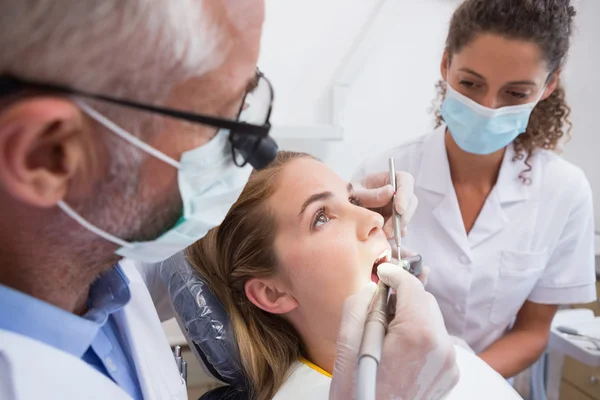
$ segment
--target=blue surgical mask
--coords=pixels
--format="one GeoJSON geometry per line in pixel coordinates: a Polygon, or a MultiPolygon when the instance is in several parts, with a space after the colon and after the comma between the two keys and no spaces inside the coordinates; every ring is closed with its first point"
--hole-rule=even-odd
{"type": "Polygon", "coordinates": [[[540,94],[535,102],[525,104],[494,109],[485,107],[458,92],[447,83],[447,91],[441,110],[441,114],[454,140],[461,149],[469,153],[484,155],[493,153],[512,143],[517,136],[525,132],[532,112],[545,90],[541,90],[540,94]]]}
{"type": "Polygon", "coordinates": [[[116,254],[144,262],[158,262],[164,260],[187,247],[203,237],[208,231],[222,222],[228,211],[241,193],[253,168],[249,164],[242,168],[236,166],[233,160],[227,131],[221,131],[207,144],[183,153],[179,162],[150,146],[124,130],[82,102],[77,101],[83,111],[96,121],[134,146],[178,169],[178,185],[183,204],[183,215],[175,226],[154,240],[130,243],[102,230],[88,222],[63,201],[57,203],[60,208],[84,227],[105,239],[120,246],[116,254]]]}

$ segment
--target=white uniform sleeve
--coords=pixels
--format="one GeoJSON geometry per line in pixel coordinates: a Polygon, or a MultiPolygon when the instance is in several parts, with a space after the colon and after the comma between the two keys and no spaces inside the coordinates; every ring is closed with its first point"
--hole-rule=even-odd
{"type": "Polygon", "coordinates": [[[552,250],[550,258],[542,276],[527,300],[542,304],[562,304],[587,303],[596,300],[595,274],[594,233],[594,223],[592,193],[588,182],[583,175],[576,190],[570,210],[565,210],[569,215],[556,247],[552,250]]]}
{"type": "Polygon", "coordinates": [[[143,263],[128,259],[124,259],[120,263],[128,263],[136,267],[145,283],[152,299],[161,323],[174,317],[175,317],[175,311],[166,287],[160,276],[160,269],[161,263],[152,264],[150,263],[143,263]]]}

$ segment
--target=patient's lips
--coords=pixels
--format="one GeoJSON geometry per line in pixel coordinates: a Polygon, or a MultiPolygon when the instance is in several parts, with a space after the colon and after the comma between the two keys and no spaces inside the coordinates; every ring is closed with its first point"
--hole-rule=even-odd
{"type": "Polygon", "coordinates": [[[373,282],[378,283],[379,279],[379,278],[377,274],[377,268],[380,264],[391,261],[391,251],[390,249],[386,249],[377,257],[373,263],[372,271],[371,272],[371,279],[373,282]]]}

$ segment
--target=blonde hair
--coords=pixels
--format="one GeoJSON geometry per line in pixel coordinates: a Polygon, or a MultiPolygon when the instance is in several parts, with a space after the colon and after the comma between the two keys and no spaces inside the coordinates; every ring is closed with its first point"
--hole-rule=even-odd
{"type": "Polygon", "coordinates": [[[186,254],[193,267],[207,283],[222,303],[230,318],[245,374],[248,379],[252,398],[263,400],[271,399],[286,379],[292,365],[297,362],[302,352],[302,346],[299,336],[291,324],[280,316],[265,312],[251,303],[245,295],[245,283],[251,278],[267,278],[276,274],[277,258],[273,250],[276,228],[274,217],[266,205],[266,201],[275,191],[278,177],[283,168],[291,161],[298,158],[314,158],[308,154],[280,151],[274,161],[266,168],[252,173],[248,183],[220,226],[210,231],[205,237],[187,249],[186,254]]]}

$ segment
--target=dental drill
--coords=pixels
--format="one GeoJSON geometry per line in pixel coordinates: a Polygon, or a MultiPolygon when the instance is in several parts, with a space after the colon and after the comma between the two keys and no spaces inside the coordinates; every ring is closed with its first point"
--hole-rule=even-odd
{"type": "MultiPolygon", "coordinates": [[[[380,280],[377,285],[377,289],[369,308],[358,356],[358,369],[356,389],[356,400],[372,400],[376,399],[377,368],[381,360],[383,341],[387,331],[389,320],[389,302],[391,295],[391,289],[380,280]]],[[[394,160],[391,156],[389,162],[390,182],[394,189],[394,195],[392,201],[392,218],[394,233],[394,244],[397,251],[398,265],[415,276],[421,275],[422,269],[422,256],[416,255],[402,259],[401,252],[401,229],[400,216],[394,204],[397,188],[394,160]]]]}

